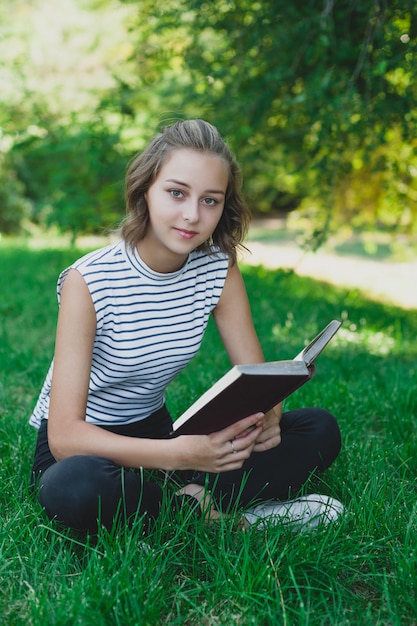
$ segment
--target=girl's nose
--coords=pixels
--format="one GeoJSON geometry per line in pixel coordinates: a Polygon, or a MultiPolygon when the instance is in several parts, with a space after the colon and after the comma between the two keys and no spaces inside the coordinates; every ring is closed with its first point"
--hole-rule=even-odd
{"type": "Polygon", "coordinates": [[[198,200],[189,199],[183,206],[183,219],[190,223],[194,223],[198,221],[199,217],[199,204],[198,200]]]}

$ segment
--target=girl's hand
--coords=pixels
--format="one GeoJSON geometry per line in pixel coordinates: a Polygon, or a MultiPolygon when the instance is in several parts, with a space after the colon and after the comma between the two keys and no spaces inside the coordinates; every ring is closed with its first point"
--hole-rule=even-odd
{"type": "Polygon", "coordinates": [[[191,469],[213,473],[218,473],[240,469],[245,461],[251,454],[254,449],[256,441],[261,434],[264,426],[264,416],[261,412],[243,419],[220,431],[205,435],[183,435],[177,439],[177,444],[180,439],[186,456],[184,469],[191,469]]]}
{"type": "Polygon", "coordinates": [[[282,415],[282,404],[278,404],[264,416],[264,426],[261,432],[257,438],[253,450],[256,452],[263,452],[279,445],[281,441],[281,435],[280,422],[282,415]]]}

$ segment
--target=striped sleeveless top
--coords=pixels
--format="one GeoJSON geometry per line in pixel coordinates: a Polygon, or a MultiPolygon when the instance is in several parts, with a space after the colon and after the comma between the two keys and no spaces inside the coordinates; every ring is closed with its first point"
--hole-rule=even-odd
{"type": "MultiPolygon", "coordinates": [[[[86,412],[86,421],[99,425],[129,424],[147,417],[164,404],[166,387],[189,362],[199,349],[210,315],[217,304],[227,275],[228,257],[220,252],[209,256],[203,252],[193,251],[184,266],[174,273],[164,274],[154,272],[141,259],[136,251],[127,247],[122,240],[99,250],[89,253],[61,273],[57,288],[59,302],[62,286],[69,269],[75,268],[82,274],[90,292],[96,313],[97,323],[86,412]]],[[[41,420],[48,417],[50,390],[53,366],[52,362],[30,420],[32,426],[39,427],[41,420]]]]}

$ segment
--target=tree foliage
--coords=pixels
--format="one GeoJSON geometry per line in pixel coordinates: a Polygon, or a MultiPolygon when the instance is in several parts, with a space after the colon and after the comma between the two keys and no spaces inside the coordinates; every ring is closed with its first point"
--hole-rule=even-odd
{"type": "Polygon", "coordinates": [[[106,90],[118,84],[114,74],[118,61],[125,59],[123,21],[125,12],[87,10],[76,0],[34,0],[30,5],[22,0],[16,0],[0,7],[9,18],[0,22],[0,84],[4,97],[0,102],[0,155],[5,165],[5,173],[0,179],[0,211],[2,232],[14,231],[23,214],[13,210],[11,202],[24,201],[25,216],[44,226],[56,225],[61,231],[71,233],[73,239],[80,233],[101,232],[106,228],[115,226],[124,212],[122,185],[126,156],[120,137],[121,116],[111,117],[101,103],[106,90]],[[6,181],[16,181],[13,196],[6,188],[6,181]]]}
{"type": "Polygon", "coordinates": [[[14,168],[10,167],[5,156],[0,154],[0,233],[11,234],[15,234],[19,232],[23,220],[28,216],[30,208],[30,204],[24,196],[24,187],[17,177],[14,168]]]}
{"type": "Polygon", "coordinates": [[[203,114],[215,122],[229,137],[244,167],[249,196],[255,209],[294,208],[302,197],[325,206],[336,204],[342,219],[369,220],[368,207],[383,220],[397,224],[406,212],[405,221],[410,227],[416,211],[416,157],[415,130],[417,94],[413,73],[416,61],[416,7],[413,1],[335,0],[300,2],[233,0],[168,0],[157,7],[151,2],[142,2],[138,19],[148,24],[148,30],[138,29],[137,54],[139,71],[144,81],[156,83],[162,77],[161,97],[177,111],[183,97],[185,113],[203,114]],[[367,179],[375,190],[363,198],[359,190],[367,179]],[[389,189],[390,203],[383,201],[389,189]]]}
{"type": "Polygon", "coordinates": [[[71,233],[73,242],[79,234],[104,232],[105,229],[112,229],[120,220],[123,214],[123,178],[126,157],[121,149],[119,136],[97,121],[74,128],[50,128],[46,136],[31,136],[15,146],[16,170],[32,202],[32,221],[49,226],[55,224],[61,231],[71,233]]]}
{"type": "MultiPolygon", "coordinates": [[[[75,232],[99,229],[120,214],[121,190],[116,191],[122,173],[121,162],[154,133],[158,126],[188,116],[204,117],[218,126],[235,151],[244,171],[245,191],[255,212],[298,210],[310,215],[318,234],[322,235],[327,225],[349,222],[354,228],[377,224],[410,232],[417,222],[417,155],[415,133],[417,110],[417,89],[413,74],[417,59],[416,38],[417,9],[414,0],[293,0],[166,0],[160,4],[146,0],[94,1],[60,0],[76,12],[61,31],[55,27],[55,40],[61,44],[55,61],[48,60],[54,81],[47,83],[38,54],[27,67],[22,64],[22,38],[16,27],[5,33],[18,52],[6,58],[0,54],[0,79],[6,68],[14,68],[4,104],[0,104],[0,121],[6,141],[2,152],[12,154],[12,177],[25,185],[25,196],[32,201],[32,217],[75,232]],[[81,68],[78,74],[65,55],[69,53],[81,68]],[[59,84],[59,68],[65,68],[65,79],[59,84]]],[[[15,9],[22,11],[27,3],[16,1],[15,9]]]]}

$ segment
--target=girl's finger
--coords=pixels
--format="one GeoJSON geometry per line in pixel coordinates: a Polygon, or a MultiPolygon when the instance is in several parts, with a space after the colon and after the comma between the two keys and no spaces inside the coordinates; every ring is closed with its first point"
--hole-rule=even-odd
{"type": "Polygon", "coordinates": [[[241,420],[231,425],[220,431],[225,438],[229,440],[234,439],[238,437],[245,437],[250,432],[262,426],[264,414],[262,413],[257,413],[241,420]]]}

